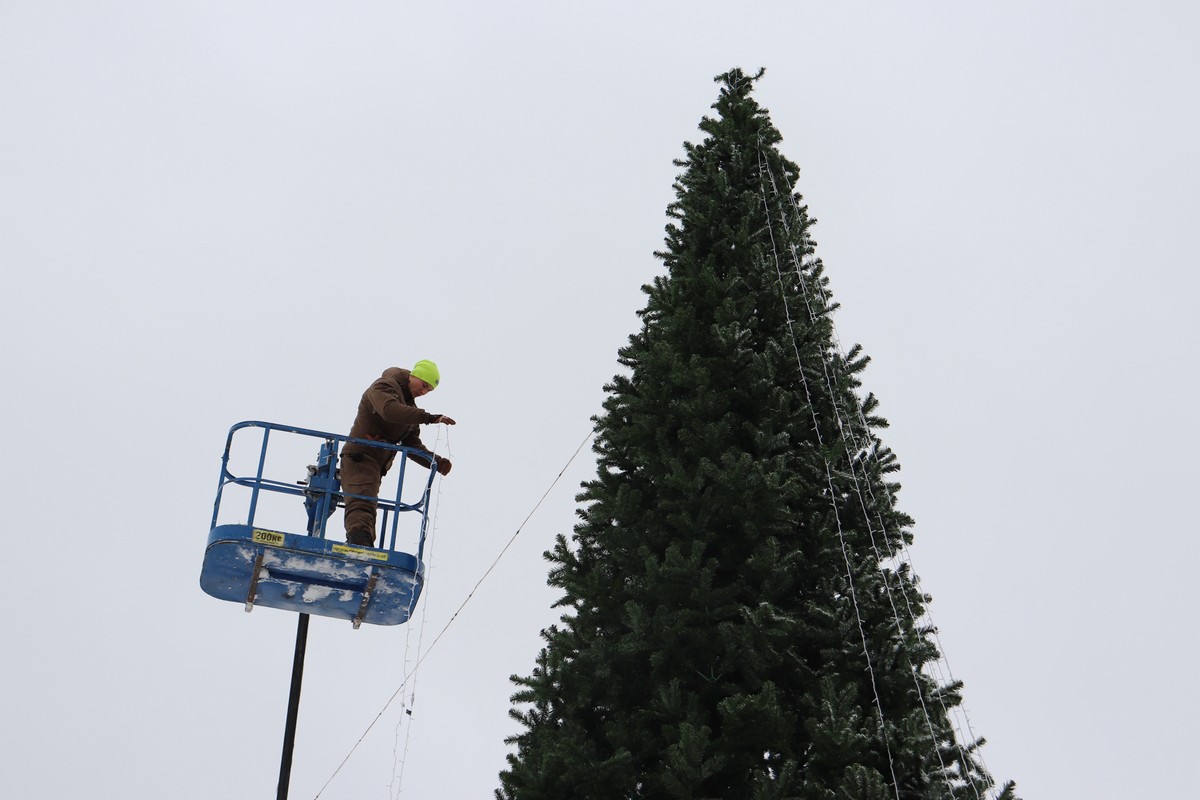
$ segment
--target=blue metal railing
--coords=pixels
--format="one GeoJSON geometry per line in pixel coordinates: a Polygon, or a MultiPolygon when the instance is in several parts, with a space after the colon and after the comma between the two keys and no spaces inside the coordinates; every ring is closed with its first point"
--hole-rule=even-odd
{"type": "MultiPolygon", "coordinates": [[[[230,427],[221,463],[221,470],[211,527],[217,526],[226,487],[232,484],[251,489],[245,525],[253,526],[262,491],[304,498],[309,520],[307,535],[325,539],[328,519],[338,505],[348,497],[374,500],[384,515],[390,538],[386,549],[395,550],[400,512],[417,512],[421,518],[417,559],[421,560],[425,542],[430,492],[437,470],[430,467],[416,502],[402,501],[408,460],[413,456],[434,463],[433,454],[419,449],[263,421],[243,421],[230,427]],[[385,480],[394,481],[396,488],[392,497],[363,495],[340,491],[336,468],[340,451],[348,442],[396,452],[398,456],[385,480]],[[307,466],[308,478],[303,481],[277,479],[266,475],[268,447],[272,432],[311,438],[320,442],[316,465],[307,466]],[[262,438],[253,475],[237,475],[230,471],[230,458],[236,434],[249,429],[261,430],[262,438]]],[[[305,469],[304,465],[288,465],[293,469],[305,469]]]]}

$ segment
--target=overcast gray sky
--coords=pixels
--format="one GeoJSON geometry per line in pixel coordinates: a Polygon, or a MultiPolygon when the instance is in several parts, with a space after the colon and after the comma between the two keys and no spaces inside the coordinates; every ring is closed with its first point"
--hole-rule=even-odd
{"type": "Polygon", "coordinates": [[[1185,794],[1199,708],[1192,557],[1196,523],[1190,407],[1197,388],[1195,221],[1200,212],[1196,91],[1200,10],[1189,2],[826,3],[806,2],[353,2],[0,0],[0,236],[7,532],[0,576],[6,614],[0,678],[0,794],[6,797],[274,797],[296,616],[209,599],[197,586],[224,436],[231,423],[254,418],[344,432],[363,388],[386,367],[436,359],[445,379],[424,407],[460,420],[437,444],[457,465],[440,487],[427,590],[412,625],[386,629],[313,618],[291,796],[328,798],[489,798],[505,759],[511,673],[528,673],[553,612],[541,552],[573,525],[574,491],[593,471],[590,450],[581,454],[448,630],[447,623],[587,434],[657,264],[677,157],[717,95],[712,77],[734,66],[768,70],[756,94],[784,135],[782,152],[797,163],[839,312],[838,335],[874,357],[864,379],[893,425],[883,436],[902,463],[900,506],[917,519],[913,558],[974,731],[990,739],[983,758],[998,780],[1016,778],[1024,798],[1170,797],[1185,794]],[[409,687],[363,738],[419,652],[429,652],[409,687]]]}

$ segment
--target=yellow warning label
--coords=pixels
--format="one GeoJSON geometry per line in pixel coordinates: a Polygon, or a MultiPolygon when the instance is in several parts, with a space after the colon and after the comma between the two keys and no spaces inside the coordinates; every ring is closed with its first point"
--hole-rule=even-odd
{"type": "Polygon", "coordinates": [[[380,561],[388,561],[388,555],[386,552],[341,544],[333,544],[332,551],[337,554],[370,559],[380,561]]]}
{"type": "Polygon", "coordinates": [[[263,544],[277,546],[283,546],[285,539],[285,535],[281,533],[259,529],[255,529],[252,533],[252,541],[263,544]]]}

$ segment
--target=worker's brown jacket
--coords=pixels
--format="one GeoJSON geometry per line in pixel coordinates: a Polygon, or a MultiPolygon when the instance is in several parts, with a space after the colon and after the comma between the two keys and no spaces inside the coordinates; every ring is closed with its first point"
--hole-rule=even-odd
{"type": "MultiPolygon", "coordinates": [[[[438,417],[417,407],[408,387],[409,370],[393,367],[388,369],[363,393],[349,436],[355,438],[382,441],[427,450],[419,435],[419,425],[431,423],[438,417]]],[[[348,456],[365,455],[383,464],[390,464],[395,451],[347,442],[342,453],[348,456]]]]}

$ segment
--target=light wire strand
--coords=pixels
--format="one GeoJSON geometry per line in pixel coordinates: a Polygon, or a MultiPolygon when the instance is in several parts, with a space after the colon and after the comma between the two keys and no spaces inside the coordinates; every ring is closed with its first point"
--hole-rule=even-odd
{"type": "Polygon", "coordinates": [[[369,724],[314,797],[317,800],[342,769],[395,699],[404,689],[421,664],[425,660],[476,593],[479,588],[495,568],[529,521],[537,511],[595,433],[594,428],[584,438],[546,490],[520,524],[493,561],[468,594],[424,653],[420,654],[412,669],[405,675],[400,684],[369,724]]]}
{"type": "MultiPolygon", "coordinates": [[[[879,733],[886,752],[895,797],[900,800],[899,782],[896,774],[881,700],[870,654],[868,640],[858,601],[854,578],[854,570],[837,506],[837,493],[833,479],[832,468],[826,455],[824,442],[816,412],[816,408],[797,341],[777,245],[766,188],[760,180],[760,189],[770,242],[788,329],[796,358],[802,385],[813,420],[813,427],[822,456],[830,495],[830,500],[841,550],[846,567],[846,575],[850,598],[859,631],[878,719],[879,733]]],[[[808,299],[807,286],[803,276],[797,269],[797,278],[805,294],[805,298],[811,321],[817,317],[808,299]]],[[[760,176],[769,174],[769,166],[763,153],[760,139],[758,149],[760,176]]],[[[836,395],[830,385],[831,400],[836,403],[836,395]]],[[[838,422],[841,429],[840,416],[838,422]]]]}
{"type": "MultiPolygon", "coordinates": [[[[402,698],[401,714],[396,726],[393,747],[393,778],[389,788],[389,798],[399,797],[403,790],[403,781],[414,720],[412,713],[415,703],[417,675],[414,667],[407,702],[402,698]],[[404,730],[403,748],[399,743],[401,726],[404,730]]],[[[423,593],[427,601],[421,605],[421,620],[418,626],[416,652],[419,661],[422,649],[427,618],[429,592],[433,584],[435,553],[443,482],[438,479],[436,493],[433,499],[431,514],[432,518],[429,535],[428,559],[430,567],[423,593]]],[[[412,627],[410,623],[406,628],[404,663],[407,670],[412,627]]],[[[450,442],[450,431],[448,427],[444,430],[448,457],[454,455],[450,442]]],[[[437,437],[434,443],[433,452],[437,452],[442,441],[443,428],[439,425],[437,437]]],[[[409,617],[411,621],[415,603],[415,598],[410,598],[409,617]]]]}
{"type": "MultiPolygon", "coordinates": [[[[963,745],[964,739],[974,750],[974,755],[985,772],[990,774],[982,754],[975,745],[978,740],[971,725],[965,706],[961,703],[952,710],[947,707],[944,696],[940,691],[937,695],[937,701],[956,735],[953,742],[959,754],[959,763],[965,771],[970,767],[963,745]],[[959,718],[965,721],[966,736],[959,718]]],[[[930,628],[938,653],[938,658],[930,662],[930,670],[941,687],[956,683],[931,613],[927,603],[922,613],[927,624],[922,626],[912,606],[908,593],[901,592],[910,619],[915,627],[930,628]],[[941,673],[942,663],[951,677],[948,683],[941,673]]],[[[872,458],[882,466],[877,447],[878,439],[872,435],[870,425],[862,408],[857,406],[853,411],[861,427],[872,441],[861,445],[852,426],[846,426],[847,437],[855,450],[862,453],[865,458],[872,458]]],[[[877,557],[883,563],[885,559],[879,549],[870,526],[870,515],[865,502],[854,466],[855,459],[851,458],[851,472],[868,525],[867,530],[877,557]]],[[[904,536],[897,536],[904,559],[894,554],[890,560],[893,564],[906,563],[911,567],[913,560],[904,536]]],[[[861,464],[867,493],[877,509],[881,506],[875,494],[874,484],[869,480],[866,463],[862,460],[861,464]]],[[[785,171],[782,178],[786,184],[787,195],[794,211],[799,211],[796,203],[794,189],[785,171]]],[[[895,507],[895,500],[886,482],[881,482],[881,488],[888,507],[895,507]]],[[[799,276],[802,259],[797,255],[795,243],[788,243],[793,262],[799,276]]],[[[979,790],[970,774],[965,772],[961,778],[969,783],[976,797],[980,797],[979,790]]],[[[830,301],[824,287],[819,281],[815,287],[826,307],[830,301]]],[[[884,578],[894,615],[899,625],[898,615],[885,571],[884,578]]],[[[831,322],[832,337],[839,352],[844,352],[835,326],[831,322]]],[[[878,510],[876,515],[881,533],[887,538],[887,526],[878,510]]],[[[918,679],[914,676],[923,708],[925,704],[925,698],[918,679]]],[[[933,732],[927,709],[924,709],[936,742],[938,737],[933,732]]],[[[772,186],[778,196],[773,174],[771,178],[772,186]]],[[[787,217],[783,216],[783,225],[787,229],[787,217]]],[[[904,583],[897,570],[897,582],[904,583]]],[[[985,786],[988,781],[980,777],[985,786]]],[[[914,582],[917,577],[913,571],[914,582]]]]}
{"type": "MultiPolygon", "coordinates": [[[[881,566],[884,585],[898,634],[903,637],[903,624],[897,607],[887,569],[882,567],[890,561],[894,564],[899,562],[898,557],[885,558],[871,525],[871,504],[877,509],[875,513],[880,532],[887,542],[887,527],[880,512],[878,499],[874,493],[874,488],[867,471],[866,459],[873,458],[878,461],[878,439],[871,434],[870,426],[862,408],[856,408],[851,416],[857,416],[857,421],[868,438],[865,443],[860,441],[853,425],[848,424],[843,418],[843,409],[840,395],[835,389],[835,381],[829,370],[830,366],[827,359],[822,361],[825,383],[830,392],[839,431],[846,443],[846,453],[850,467],[850,476],[866,522],[866,530],[874,553],[881,566]],[[864,480],[860,482],[855,463],[861,464],[864,480]],[[868,495],[873,503],[867,504],[868,495]],[[863,457],[857,458],[856,453],[863,457]]],[[[787,246],[793,267],[803,292],[811,322],[817,318],[809,294],[809,283],[804,279],[805,260],[802,254],[798,253],[796,244],[793,240],[789,217],[780,211],[780,223],[787,241],[787,246]]],[[[939,743],[941,739],[935,728],[917,667],[909,660],[917,695],[929,730],[935,754],[941,767],[943,775],[950,779],[953,774],[944,761],[939,743]]],[[[961,729],[958,725],[958,717],[946,707],[944,698],[939,691],[937,698],[945,717],[959,735],[951,738],[959,753],[958,765],[963,771],[958,778],[970,786],[976,797],[980,797],[979,789],[969,770],[969,761],[960,741],[963,737],[961,729]]],[[[771,213],[764,182],[761,186],[778,278],[783,291],[783,279],[771,219],[771,213]]],[[[760,162],[775,197],[779,197],[780,191],[768,159],[763,156],[760,140],[759,148],[760,162]]],[[[902,591],[904,579],[897,568],[895,578],[910,619],[915,627],[919,624],[907,592],[902,591]]],[[[829,297],[820,281],[815,281],[815,292],[819,294],[822,309],[829,308],[829,297]]],[[[785,172],[782,177],[787,184],[787,195],[793,211],[799,213],[793,189],[785,172]]],[[[836,330],[830,320],[832,340],[838,353],[844,352],[836,330]]],[[[904,537],[898,536],[909,565],[911,560],[904,537]]],[[[936,635],[936,628],[933,629],[939,655],[944,660],[940,641],[936,635]]],[[[790,312],[785,294],[783,299],[790,327],[791,323],[790,312]]],[[[891,495],[885,483],[883,489],[891,507],[891,495]]],[[[940,674],[936,660],[932,667],[940,674]]],[[[980,763],[986,771],[986,766],[980,758],[980,763]]],[[[803,378],[803,364],[800,365],[803,378]]]]}

